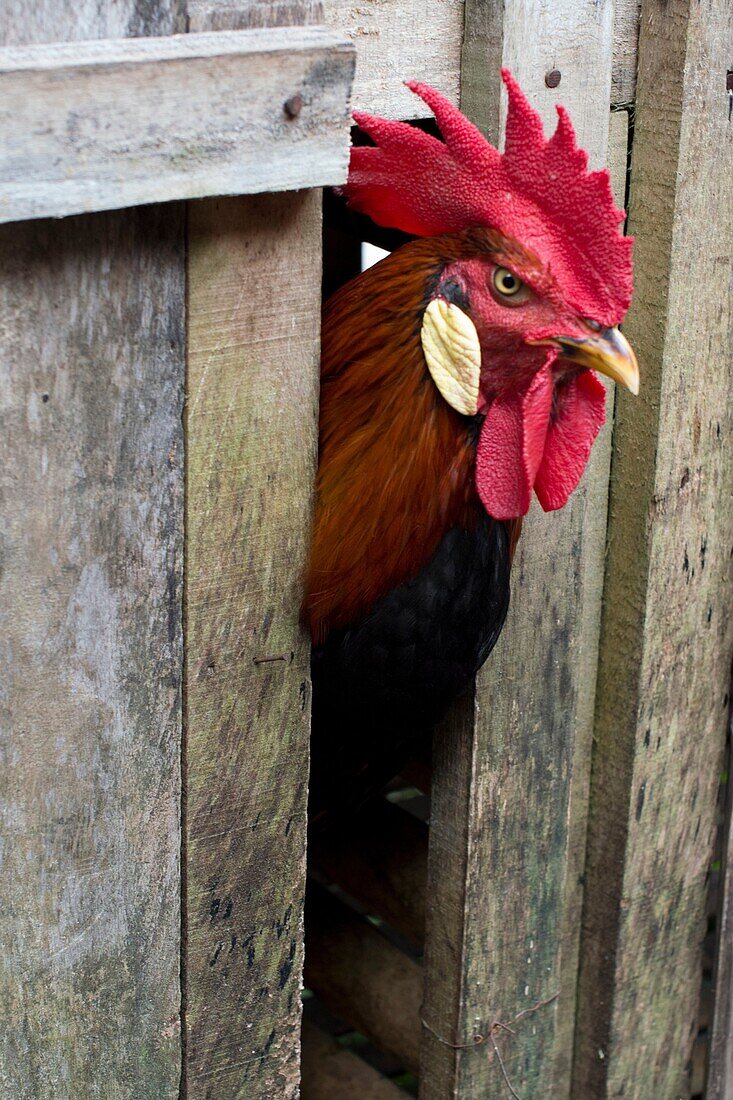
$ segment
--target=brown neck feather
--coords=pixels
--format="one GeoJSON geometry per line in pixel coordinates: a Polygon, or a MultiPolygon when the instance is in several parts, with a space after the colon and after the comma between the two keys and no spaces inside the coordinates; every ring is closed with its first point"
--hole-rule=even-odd
{"type": "Polygon", "coordinates": [[[344,287],[328,301],[323,319],[320,447],[315,524],[304,612],[315,642],[322,641],[331,629],[358,620],[382,594],[416,574],[434,553],[444,533],[458,522],[470,523],[476,500],[473,478],[475,447],[471,423],[451,409],[439,394],[428,373],[420,344],[420,324],[431,286],[442,267],[462,248],[457,238],[415,240],[344,287]]]}

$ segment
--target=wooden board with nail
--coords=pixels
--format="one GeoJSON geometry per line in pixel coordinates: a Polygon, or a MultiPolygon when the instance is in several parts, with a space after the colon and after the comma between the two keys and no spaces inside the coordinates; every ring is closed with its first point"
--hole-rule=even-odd
{"type": "Polygon", "coordinates": [[[0,222],[54,216],[211,195],[257,193],[338,183],[346,173],[349,94],[354,66],[354,48],[342,36],[324,27],[288,27],[208,34],[19,47],[0,51],[0,222]],[[182,102],[196,102],[196,111],[182,110],[182,102]]]}

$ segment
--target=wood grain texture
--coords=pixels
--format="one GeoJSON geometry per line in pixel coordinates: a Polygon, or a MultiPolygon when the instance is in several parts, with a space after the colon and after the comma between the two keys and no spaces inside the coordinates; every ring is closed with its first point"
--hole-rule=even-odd
{"type": "MultiPolygon", "coordinates": [[[[514,1036],[495,1027],[493,1033],[513,1087],[522,1098],[569,1095],[574,1022],[582,875],[606,521],[610,436],[608,423],[597,443],[581,486],[562,511],[546,515],[533,506],[525,524],[512,576],[512,605],[502,637],[470,694],[435,740],[427,915],[425,1018],[440,1038],[424,1033],[420,1094],[423,1100],[474,1100],[506,1091],[506,1082],[490,1038],[496,1021],[513,1026],[514,1036]]],[[[495,3],[485,8],[472,2],[466,17],[479,20],[476,36],[467,27],[462,93],[463,105],[490,137],[497,138],[503,109],[481,69],[483,47],[491,67],[508,64],[549,125],[554,125],[554,103],[565,103],[593,166],[605,163],[607,155],[612,43],[612,4],[507,4],[497,33],[495,3]],[[555,66],[564,74],[556,92],[545,87],[544,73],[555,66]]]]}
{"type": "MultiPolygon", "coordinates": [[[[713,1008],[708,1020],[707,1066],[703,1067],[708,1100],[732,1100],[733,1096],[733,828],[733,786],[730,775],[730,740],[733,735],[732,679],[729,700],[729,768],[723,789],[720,847],[721,851],[721,867],[718,873],[719,898],[715,898],[714,886],[709,893],[709,908],[715,915],[715,938],[711,997],[713,1008]]],[[[701,1010],[705,1009],[703,988],[701,1010]]]]}
{"type": "Polygon", "coordinates": [[[615,0],[614,7],[613,54],[611,102],[614,106],[628,106],[633,105],[636,87],[641,0],[615,0]]]}
{"type": "Polygon", "coordinates": [[[303,1047],[301,1100],[405,1100],[407,1094],[331,1036],[306,1019],[303,1024],[303,1047]]]}
{"type": "Polygon", "coordinates": [[[304,26],[325,23],[322,0],[189,0],[187,5],[189,32],[212,31],[234,31],[262,27],[304,26]]]}
{"type": "MultiPolygon", "coordinates": [[[[3,647],[0,731],[0,895],[0,1093],[11,1100],[84,1097],[118,1100],[164,1100],[178,1096],[180,1072],[179,907],[180,704],[183,441],[181,423],[184,359],[184,281],[181,208],[174,207],[2,228],[0,251],[0,417],[2,421],[0,593],[3,647]]],[[[0,39],[5,46],[53,39],[170,32],[178,27],[177,3],[4,3],[0,39]]]]}
{"type": "Polygon", "coordinates": [[[733,394],[730,365],[733,342],[733,192],[729,184],[733,131],[727,120],[724,86],[733,31],[733,12],[727,1],[643,0],[629,224],[636,236],[635,299],[625,328],[642,364],[643,384],[639,402],[619,401],[592,783],[575,1088],[577,1096],[687,1096],[689,1061],[695,1036],[705,921],[706,884],[715,833],[717,791],[725,741],[733,622],[731,599],[733,394]]]}
{"type": "MultiPolygon", "coordinates": [[[[724,823],[722,833],[722,865],[719,875],[721,894],[717,908],[717,946],[714,964],[713,989],[714,1010],[709,1033],[709,1056],[707,1068],[707,1084],[709,1100],[733,1100],[733,830],[731,826],[733,819],[733,786],[728,768],[726,796],[723,800],[724,823]]],[[[733,707],[730,706],[729,737],[733,736],[733,707]]]]}
{"type": "Polygon", "coordinates": [[[302,574],[309,534],[316,452],[321,260],[321,195],[315,192],[209,201],[189,207],[189,325],[187,435],[186,725],[187,731],[186,827],[187,843],[187,1097],[286,1099],[297,1096],[309,719],[309,647],[298,621],[302,574]]]}
{"type": "Polygon", "coordinates": [[[329,29],[292,27],[143,39],[44,45],[0,50],[0,221],[13,221],[212,195],[284,190],[344,182],[348,161],[349,97],[354,65],[353,46],[329,29]],[[301,100],[301,111],[293,118],[284,107],[296,94],[301,100]]]}
{"type": "Polygon", "coordinates": [[[184,350],[182,220],[179,208],[149,208],[141,212],[3,228],[0,278],[2,493],[2,663],[0,879],[3,901],[0,927],[0,1093],[8,1098],[43,1097],[163,1098],[177,1096],[180,1070],[179,985],[179,838],[182,519],[182,406],[184,350]]]}
{"type": "Polygon", "coordinates": [[[102,3],[98,0],[33,0],[32,5],[25,0],[2,0],[0,25],[2,29],[2,46],[11,46],[50,42],[113,38],[129,38],[180,33],[186,30],[186,0],[116,0],[112,3],[102,3]]]}
{"type": "Polygon", "coordinates": [[[423,977],[420,965],[397,947],[371,924],[325,890],[309,881],[308,894],[305,983],[335,1016],[366,1036],[380,1049],[393,1055],[401,1066],[414,1073],[418,1070],[420,1039],[420,1012],[423,977]]]}
{"type": "Polygon", "coordinates": [[[357,60],[352,106],[386,117],[407,119],[426,116],[427,108],[402,83],[407,79],[420,79],[439,89],[454,102],[458,102],[464,7],[462,0],[354,0],[324,0],[322,5],[315,0],[275,0],[190,0],[189,7],[192,30],[208,24],[217,29],[237,29],[243,27],[290,23],[294,17],[300,22],[311,22],[321,16],[324,22],[350,39],[356,47],[357,60]]]}

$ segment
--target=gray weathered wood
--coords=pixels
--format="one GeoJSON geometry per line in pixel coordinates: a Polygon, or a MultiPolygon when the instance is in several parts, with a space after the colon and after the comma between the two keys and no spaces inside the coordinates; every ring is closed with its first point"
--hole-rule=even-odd
{"type": "Polygon", "coordinates": [[[578,1097],[674,1097],[686,1095],[688,1064],[696,1030],[707,878],[716,822],[716,797],[725,740],[733,623],[731,600],[733,387],[730,366],[733,347],[733,191],[730,171],[733,129],[729,123],[724,81],[733,39],[733,10],[727,0],[643,0],[629,225],[636,236],[635,299],[625,328],[643,364],[640,401],[619,400],[593,768],[575,1088],[578,1097]]]}
{"type": "Polygon", "coordinates": [[[638,44],[641,0],[615,0],[614,7],[613,56],[611,98],[612,105],[633,105],[635,93],[638,55],[638,44]]]}
{"type": "MultiPolygon", "coordinates": [[[[89,1097],[122,1100],[174,1100],[180,1078],[179,897],[180,701],[183,441],[181,427],[184,355],[182,210],[174,207],[3,228],[0,235],[1,551],[0,605],[3,645],[0,703],[0,1093],[9,1100],[89,1097]]],[[[115,4],[4,3],[0,34],[3,43],[170,31],[176,28],[177,4],[120,2],[115,4]]]]}
{"type": "Polygon", "coordinates": [[[354,64],[353,46],[329,29],[292,27],[143,39],[62,43],[0,50],[0,222],[63,215],[193,197],[291,189],[344,182],[348,159],[349,96],[354,64]],[[294,118],[284,105],[298,95],[303,106],[294,118]]]}
{"type": "Polygon", "coordinates": [[[235,31],[255,28],[316,25],[326,23],[322,0],[188,0],[188,23],[190,32],[211,31],[235,31]]]}
{"type": "Polygon", "coordinates": [[[184,338],[181,210],[153,208],[144,211],[3,228],[0,303],[2,579],[0,585],[2,660],[0,879],[0,1094],[11,1099],[94,1097],[159,1100],[177,1095],[180,1066],[179,985],[180,588],[182,565],[182,407],[184,338]]]}
{"type": "Polygon", "coordinates": [[[186,0],[119,0],[103,3],[98,0],[33,0],[32,4],[24,0],[2,0],[0,7],[0,23],[3,47],[36,43],[113,38],[132,38],[156,35],[168,35],[186,31],[186,0]]]}
{"type": "Polygon", "coordinates": [[[408,78],[420,79],[436,87],[457,103],[459,94],[461,47],[463,36],[463,0],[358,0],[307,0],[226,0],[190,0],[189,9],[192,28],[234,29],[275,23],[312,22],[314,15],[349,38],[356,46],[357,60],[352,106],[387,117],[406,119],[425,116],[427,108],[402,83],[408,78]]]}
{"type": "MultiPolygon", "coordinates": [[[[455,1095],[468,1100],[503,1094],[507,1087],[491,1038],[496,1042],[512,1085],[523,1098],[569,1096],[585,825],[603,568],[610,441],[609,424],[597,442],[581,486],[561,512],[546,515],[534,506],[525,524],[513,570],[512,605],[502,638],[479,677],[476,689],[436,737],[427,916],[425,1018],[434,1031],[424,1033],[421,1067],[421,1098],[436,1100],[455,1095]],[[513,1026],[514,1034],[492,1027],[498,1021],[513,1026]]],[[[612,39],[611,3],[507,4],[469,0],[462,91],[463,108],[496,140],[501,114],[493,76],[501,63],[509,65],[550,126],[554,126],[554,103],[565,103],[592,164],[603,164],[607,156],[612,39]],[[543,75],[554,67],[563,73],[557,91],[546,88],[543,75]]]]}
{"type": "Polygon", "coordinates": [[[301,581],[308,541],[316,449],[321,251],[321,195],[313,192],[192,203],[189,214],[189,330],[187,428],[186,717],[187,739],[186,818],[187,853],[186,1050],[188,1096],[260,1100],[297,1095],[309,718],[309,646],[298,622],[301,581]]]}
{"type": "MultiPolygon", "coordinates": [[[[714,1006],[712,1025],[709,1030],[709,1063],[707,1069],[708,1100],[733,1100],[733,832],[731,825],[733,814],[733,786],[731,782],[729,765],[723,811],[725,817],[722,840],[722,866],[718,876],[722,891],[716,913],[717,923],[717,944],[713,990],[714,1006]]],[[[733,735],[733,708],[730,710],[729,735],[733,735]]]]}

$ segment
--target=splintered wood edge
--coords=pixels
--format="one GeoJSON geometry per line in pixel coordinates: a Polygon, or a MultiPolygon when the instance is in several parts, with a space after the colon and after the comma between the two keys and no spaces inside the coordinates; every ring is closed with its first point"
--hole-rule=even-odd
{"type": "Polygon", "coordinates": [[[181,199],[299,189],[343,183],[347,175],[350,125],[350,96],[355,64],[354,46],[340,34],[324,27],[281,27],[133,40],[110,40],[5,48],[0,54],[0,223],[181,199]]]}

